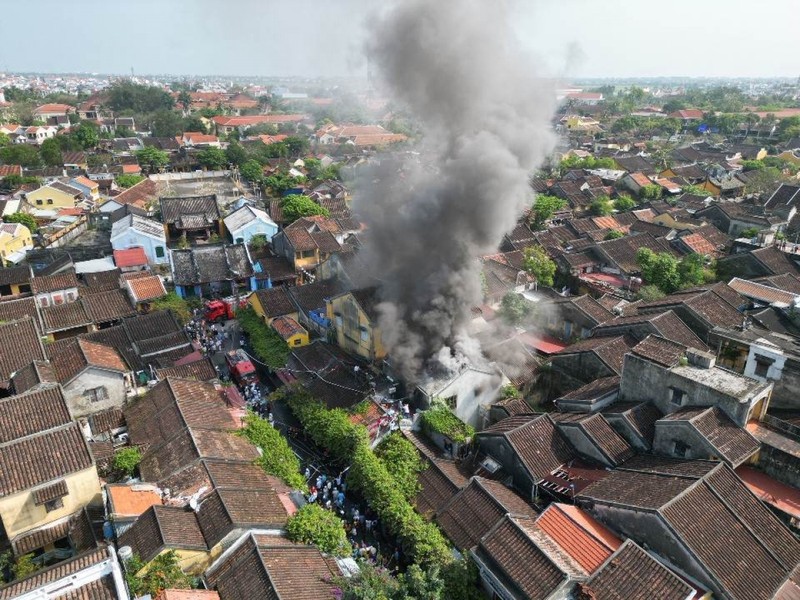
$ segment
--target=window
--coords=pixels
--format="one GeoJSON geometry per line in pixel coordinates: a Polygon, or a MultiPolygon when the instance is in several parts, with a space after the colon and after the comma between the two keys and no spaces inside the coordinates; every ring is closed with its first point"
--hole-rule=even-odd
{"type": "Polygon", "coordinates": [[[90,389],[84,391],[83,396],[93,403],[103,401],[108,399],[107,389],[103,386],[98,387],[90,389]]]}
{"type": "Polygon", "coordinates": [[[293,341],[293,345],[295,345],[296,346],[301,344],[302,340],[303,339],[297,338],[293,341]]]}
{"type": "Polygon", "coordinates": [[[456,407],[456,403],[457,397],[458,396],[454,395],[448,397],[444,399],[445,404],[453,411],[456,407]]]}
{"type": "Polygon", "coordinates": [[[60,294],[54,294],[52,297],[53,302],[55,305],[59,305],[64,303],[64,299],[62,295],[60,294]]]}
{"type": "Polygon", "coordinates": [[[244,242],[244,238],[238,237],[235,241],[236,244],[243,244],[244,242]]]}
{"type": "Polygon", "coordinates": [[[35,202],[37,203],[35,204],[41,206],[43,203],[44,202],[40,199],[37,199],[35,202]]]}
{"type": "Polygon", "coordinates": [[[71,292],[68,292],[66,295],[68,301],[73,301],[77,298],[76,297],[75,293],[71,292]]]}
{"type": "Polygon", "coordinates": [[[363,327],[362,327],[360,332],[361,338],[362,341],[367,342],[369,339],[369,333],[367,329],[363,327]]]}
{"type": "Polygon", "coordinates": [[[774,359],[769,358],[755,353],[755,361],[756,365],[754,374],[758,377],[767,378],[767,374],[771,365],[774,363],[774,359]]]}
{"type": "Polygon", "coordinates": [[[156,246],[155,249],[155,254],[157,258],[162,258],[165,256],[165,252],[164,247],[160,246],[156,246]]]}
{"type": "Polygon", "coordinates": [[[53,203],[53,199],[47,199],[47,203],[48,205],[52,205],[53,203]]]}
{"type": "Polygon", "coordinates": [[[684,397],[684,392],[681,390],[676,388],[672,388],[671,402],[679,406],[682,405],[684,397]]]}
{"type": "Polygon", "coordinates": [[[675,440],[674,445],[673,452],[675,456],[680,457],[685,457],[690,447],[683,442],[679,440],[675,440]]]}
{"type": "Polygon", "coordinates": [[[48,513],[63,507],[63,498],[60,497],[46,502],[44,504],[45,509],[48,513]]]}
{"type": "Polygon", "coordinates": [[[40,296],[40,305],[43,307],[47,307],[49,306],[49,302],[47,297],[46,296],[42,296],[41,298],[40,296]]]}

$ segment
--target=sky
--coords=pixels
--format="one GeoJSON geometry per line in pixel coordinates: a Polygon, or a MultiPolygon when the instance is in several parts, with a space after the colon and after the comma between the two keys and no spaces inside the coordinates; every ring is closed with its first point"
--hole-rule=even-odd
{"type": "MultiPolygon", "coordinates": [[[[131,73],[191,75],[206,74],[268,76],[365,76],[367,64],[360,49],[371,11],[384,0],[73,0],[67,7],[62,0],[3,1],[3,21],[19,25],[4,27],[0,71],[131,73]]],[[[597,77],[693,76],[740,77],[800,76],[800,37],[796,32],[796,0],[595,0],[510,0],[515,26],[524,45],[537,57],[546,74],[568,78],[597,77]]]]}

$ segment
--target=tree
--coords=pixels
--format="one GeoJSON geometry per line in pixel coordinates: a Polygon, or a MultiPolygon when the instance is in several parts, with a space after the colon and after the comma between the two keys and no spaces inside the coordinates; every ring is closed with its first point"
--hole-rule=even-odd
{"type": "Polygon", "coordinates": [[[554,285],[554,277],[556,270],[556,265],[549,257],[543,248],[539,246],[531,246],[524,249],[523,266],[528,273],[534,276],[539,285],[548,287],[554,285]]]}
{"type": "Polygon", "coordinates": [[[739,233],[739,237],[744,238],[753,238],[757,236],[759,229],[756,227],[749,227],[751,228],[744,229],[739,233]]]}
{"type": "Polygon", "coordinates": [[[549,195],[538,195],[535,200],[532,209],[530,217],[530,227],[536,231],[544,229],[546,224],[552,217],[554,213],[566,206],[566,201],[555,196],[549,195]]]}
{"type": "Polygon", "coordinates": [[[309,197],[302,195],[289,195],[282,199],[281,204],[283,217],[287,224],[291,223],[302,217],[318,215],[325,216],[329,216],[329,211],[315,202],[309,197]]]}
{"type": "Polygon", "coordinates": [[[33,145],[25,144],[15,144],[0,148],[0,160],[3,164],[20,165],[24,167],[30,167],[35,168],[41,166],[42,162],[38,151],[33,145]]]}
{"type": "Polygon", "coordinates": [[[697,185],[690,184],[683,186],[682,191],[687,194],[689,194],[706,197],[710,194],[703,188],[697,185]]]}
{"type": "Polygon", "coordinates": [[[122,174],[117,176],[115,180],[118,186],[124,188],[129,188],[144,180],[145,178],[144,176],[136,174],[129,173],[127,174],[122,174]]]}
{"type": "Polygon", "coordinates": [[[648,248],[640,248],[637,252],[636,258],[641,270],[644,279],[649,285],[654,285],[663,292],[667,294],[674,292],[680,287],[681,281],[680,275],[678,269],[679,264],[677,259],[669,253],[663,252],[657,254],[648,248]]]}
{"type": "Polygon", "coordinates": [[[136,554],[127,561],[125,567],[125,579],[132,596],[138,597],[147,594],[156,597],[162,589],[191,589],[191,579],[180,569],[177,553],[173,549],[161,554],[145,565],[136,554]],[[144,573],[139,574],[142,569],[146,569],[144,573]]]}
{"type": "Polygon", "coordinates": [[[20,223],[29,229],[33,235],[38,229],[38,225],[34,217],[30,214],[17,212],[7,216],[3,217],[3,221],[7,223],[20,223]]]}
{"type": "Polygon", "coordinates": [[[315,503],[308,503],[301,508],[288,520],[286,528],[287,535],[291,541],[303,544],[312,544],[316,546],[323,552],[342,557],[350,554],[351,550],[344,528],[343,521],[334,512],[327,510],[315,503]]]}
{"type": "Polygon", "coordinates": [[[607,241],[617,239],[624,237],[624,233],[621,232],[617,230],[611,230],[604,236],[604,240],[607,241]]]}
{"type": "Polygon", "coordinates": [[[211,170],[219,170],[224,168],[227,164],[227,157],[225,151],[219,148],[213,147],[209,147],[200,151],[197,155],[198,162],[204,167],[211,170]]]}
{"type": "Polygon", "coordinates": [[[0,147],[8,146],[11,142],[10,138],[7,134],[0,132],[0,147]]]}
{"type": "Polygon", "coordinates": [[[653,285],[645,285],[640,288],[638,293],[637,298],[646,302],[654,301],[664,297],[665,293],[658,288],[657,286],[653,285]]]}
{"type": "Polygon", "coordinates": [[[186,323],[192,318],[192,313],[186,300],[180,297],[176,292],[172,291],[165,296],[152,302],[153,309],[158,310],[171,310],[181,325],[186,323]]]}
{"type": "Polygon", "coordinates": [[[783,176],[780,170],[774,167],[767,167],[748,173],[744,189],[746,194],[752,194],[765,195],[770,193],[776,189],[783,179],[783,176]]]}
{"type": "Polygon", "coordinates": [[[242,329],[246,332],[251,343],[254,353],[261,362],[274,369],[285,367],[290,350],[284,339],[272,328],[266,325],[251,308],[248,307],[237,311],[236,317],[242,329]]]}
{"type": "Polygon", "coordinates": [[[137,84],[129,80],[122,80],[114,83],[108,90],[108,98],[106,102],[109,108],[116,112],[127,111],[138,113],[150,113],[162,109],[172,110],[174,101],[170,94],[158,87],[137,84]]]}
{"type": "Polygon", "coordinates": [[[639,191],[640,197],[646,199],[656,200],[660,198],[663,192],[663,188],[656,184],[649,184],[642,187],[639,191]]]}
{"type": "Polygon", "coordinates": [[[590,212],[597,216],[608,216],[612,214],[613,210],[613,204],[611,200],[607,197],[599,197],[592,202],[590,206],[590,212]]]}
{"type": "Polygon", "coordinates": [[[406,497],[410,501],[415,498],[420,488],[418,481],[418,474],[426,468],[426,464],[421,461],[417,449],[406,439],[398,433],[393,433],[384,439],[374,451],[394,479],[398,482],[406,497]]]}
{"type": "Polygon", "coordinates": [[[153,115],[150,124],[151,133],[155,137],[174,137],[184,132],[184,121],[178,113],[168,109],[156,111],[153,115]]]}
{"type": "Polygon", "coordinates": [[[50,138],[43,141],[40,147],[40,155],[46,166],[59,166],[63,165],[63,158],[60,144],[56,138],[50,138]]]}
{"type": "Polygon", "coordinates": [[[136,157],[140,165],[152,172],[157,171],[169,164],[170,159],[169,154],[165,151],[159,150],[152,146],[148,146],[136,152],[136,157]]]}
{"type": "Polygon", "coordinates": [[[251,159],[241,165],[239,171],[243,179],[257,183],[263,180],[263,169],[261,165],[258,161],[251,159]]]}
{"type": "Polygon", "coordinates": [[[177,99],[177,103],[182,106],[184,111],[188,111],[191,105],[192,99],[190,93],[186,90],[181,90],[178,95],[177,99]]]}
{"type": "Polygon", "coordinates": [[[99,130],[95,125],[88,122],[83,122],[76,128],[71,131],[70,136],[79,144],[82,149],[88,149],[96,147],[100,140],[99,130]]]}
{"type": "Polygon", "coordinates": [[[142,458],[140,450],[136,447],[128,447],[120,450],[115,453],[113,461],[113,468],[123,476],[130,477],[134,474],[142,458]]]}
{"type": "Polygon", "coordinates": [[[513,292],[509,292],[502,298],[500,307],[498,313],[504,321],[511,325],[518,325],[531,315],[533,310],[533,305],[519,294],[513,292]]]}
{"type": "Polygon", "coordinates": [[[309,150],[309,142],[307,139],[297,136],[288,136],[283,142],[288,149],[290,156],[297,157],[304,155],[309,150]]]}
{"type": "Polygon", "coordinates": [[[191,116],[184,119],[183,123],[182,130],[188,132],[195,132],[206,133],[207,131],[206,124],[199,118],[195,116],[191,116]]]}
{"type": "Polygon", "coordinates": [[[636,201],[629,196],[624,195],[614,200],[614,208],[619,212],[626,212],[632,210],[637,205],[636,201]]]}
{"type": "Polygon", "coordinates": [[[678,271],[680,278],[681,287],[691,287],[700,285],[706,282],[708,277],[713,275],[707,271],[704,259],[700,254],[694,253],[690,253],[681,259],[678,266],[678,271]]]}
{"type": "Polygon", "coordinates": [[[239,142],[233,142],[228,145],[225,151],[228,162],[241,167],[248,161],[248,154],[239,142]]]}

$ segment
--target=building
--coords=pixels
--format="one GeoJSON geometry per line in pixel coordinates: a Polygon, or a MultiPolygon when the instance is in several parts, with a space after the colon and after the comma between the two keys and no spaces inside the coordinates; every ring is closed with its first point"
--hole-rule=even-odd
{"type": "Polygon", "coordinates": [[[272,320],[271,326],[286,343],[290,348],[302,346],[309,344],[309,336],[307,331],[293,318],[286,316],[281,316],[272,320]]]}
{"type": "Polygon", "coordinates": [[[31,291],[31,281],[32,277],[30,267],[27,265],[23,266],[0,268],[0,299],[6,299],[10,296],[16,296],[24,294],[29,294],[31,291]]]}
{"type": "Polygon", "coordinates": [[[159,223],[147,218],[133,214],[129,214],[112,224],[110,242],[114,250],[124,250],[128,248],[137,247],[143,248],[148,260],[151,264],[169,264],[169,258],[166,250],[167,242],[163,226],[159,223]]]}
{"type": "Polygon", "coordinates": [[[33,243],[31,231],[24,225],[17,223],[2,223],[0,226],[0,260],[5,265],[10,264],[16,264],[23,260],[27,251],[33,248],[33,243]]]}
{"type": "Polygon", "coordinates": [[[376,308],[379,302],[378,291],[376,287],[372,287],[357,290],[353,290],[336,295],[326,301],[327,317],[331,322],[336,336],[336,343],[342,348],[371,362],[383,360],[387,353],[382,342],[379,321],[380,316],[376,308]]]}
{"type": "Polygon", "coordinates": [[[197,239],[210,240],[214,235],[220,237],[224,235],[224,227],[218,206],[216,194],[200,196],[172,197],[160,197],[160,203],[162,220],[168,240],[175,240],[182,237],[192,240],[197,239]]]}
{"type": "Polygon", "coordinates": [[[269,216],[266,212],[248,205],[245,205],[224,218],[224,224],[233,242],[237,244],[249,244],[254,236],[264,236],[267,242],[271,242],[273,237],[278,231],[278,226],[269,216]]]}
{"type": "Polygon", "coordinates": [[[34,208],[51,209],[75,207],[86,198],[80,189],[55,181],[25,194],[25,198],[34,208]]]}
{"type": "Polygon", "coordinates": [[[337,235],[343,239],[343,233],[336,221],[325,217],[309,217],[299,219],[286,227],[273,237],[273,248],[278,255],[286,258],[294,267],[296,271],[312,271],[332,254],[342,251],[342,247],[337,235]]]}
{"type": "Polygon", "coordinates": [[[173,281],[176,293],[182,297],[237,294],[243,290],[252,291],[254,287],[254,273],[247,247],[243,244],[236,245],[210,245],[181,250],[170,250],[173,281]]]}

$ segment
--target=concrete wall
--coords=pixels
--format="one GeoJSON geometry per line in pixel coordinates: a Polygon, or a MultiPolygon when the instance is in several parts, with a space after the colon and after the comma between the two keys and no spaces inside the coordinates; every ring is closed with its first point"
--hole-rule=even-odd
{"type": "Polygon", "coordinates": [[[692,459],[712,459],[719,458],[706,439],[699,434],[696,429],[686,421],[656,421],[653,449],[657,454],[679,457],[674,451],[675,441],[679,441],[686,445],[687,449],[683,458],[692,459]]]}
{"type": "Polygon", "coordinates": [[[611,427],[629,443],[636,449],[643,451],[650,451],[650,445],[648,441],[643,439],[635,429],[631,425],[629,421],[620,414],[607,413],[604,416],[611,427]]]}
{"type": "Polygon", "coordinates": [[[121,407],[125,404],[126,394],[124,374],[90,367],[64,387],[64,393],[73,418],[84,417],[112,407],[121,407]],[[94,402],[88,397],[84,396],[85,391],[100,387],[106,387],[107,399],[103,401],[94,402]]]}
{"type": "Polygon", "coordinates": [[[610,467],[616,466],[599,449],[587,436],[581,428],[573,425],[557,425],[557,428],[569,441],[572,446],[581,454],[605,466],[610,467]]]}
{"type": "Polygon", "coordinates": [[[767,474],[784,483],[800,489],[800,458],[774,447],[762,443],[761,449],[759,452],[756,466],[767,474]]]}
{"type": "Polygon", "coordinates": [[[554,355],[550,358],[553,369],[559,376],[559,388],[563,390],[572,390],[597,379],[604,377],[617,375],[592,352],[582,352],[573,354],[554,355]]]}
{"type": "Polygon", "coordinates": [[[497,399],[501,387],[508,382],[508,378],[471,369],[467,369],[458,377],[436,393],[436,396],[443,398],[456,396],[455,414],[463,421],[479,429],[483,426],[483,413],[482,407],[486,407],[488,414],[488,407],[497,399]]]}
{"type": "Polygon", "coordinates": [[[489,436],[482,436],[479,434],[476,438],[481,450],[502,465],[504,471],[511,474],[513,487],[525,498],[532,498],[533,486],[533,482],[530,476],[510,446],[502,436],[493,435],[489,436]]]}
{"type": "Polygon", "coordinates": [[[169,264],[169,254],[167,247],[166,239],[158,240],[137,232],[130,227],[125,234],[111,239],[112,249],[120,250],[138,246],[143,248],[149,262],[156,264],[169,264]],[[163,250],[162,256],[157,256],[156,247],[161,247],[163,250]]]}

